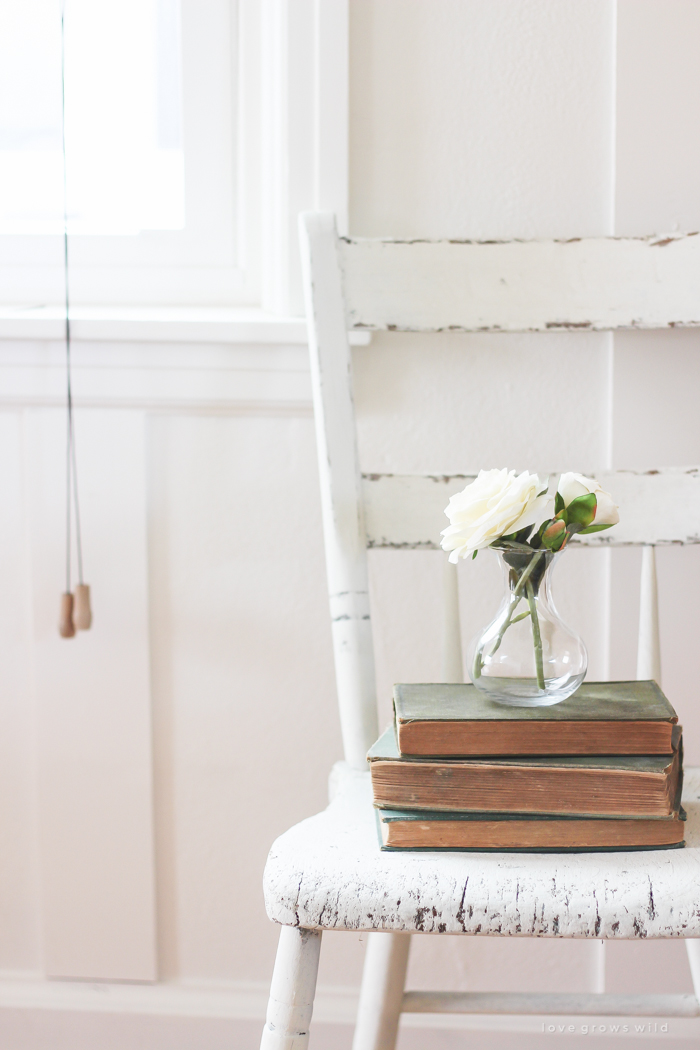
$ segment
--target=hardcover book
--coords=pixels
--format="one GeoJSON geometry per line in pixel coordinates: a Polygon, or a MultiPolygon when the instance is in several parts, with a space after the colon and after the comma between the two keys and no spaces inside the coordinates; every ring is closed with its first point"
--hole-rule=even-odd
{"type": "Polygon", "coordinates": [[[570,697],[551,707],[519,708],[496,704],[470,684],[399,684],[394,687],[394,706],[398,747],[403,756],[594,755],[669,755],[677,748],[680,731],[676,712],[654,681],[619,681],[602,683],[585,683],[570,697]]]}
{"type": "Polygon", "coordinates": [[[476,812],[565,814],[583,816],[668,817],[679,812],[682,781],[682,741],[671,755],[567,756],[426,759],[400,755],[392,725],[383,734],[368,753],[375,805],[387,808],[476,812]]]}
{"type": "Polygon", "coordinates": [[[681,808],[679,813],[667,818],[597,818],[549,817],[535,814],[521,815],[516,814],[423,812],[382,809],[376,810],[381,848],[387,850],[516,851],[539,852],[614,851],[663,848],[681,848],[684,844],[685,811],[681,808]]]}

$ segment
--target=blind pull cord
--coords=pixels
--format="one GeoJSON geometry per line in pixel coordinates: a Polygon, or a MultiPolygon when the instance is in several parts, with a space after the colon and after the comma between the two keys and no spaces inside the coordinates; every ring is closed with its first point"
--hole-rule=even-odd
{"type": "Polygon", "coordinates": [[[74,637],[77,629],[88,630],[92,621],[89,586],[84,583],[79,499],[71,379],[71,342],[69,296],[68,202],[65,121],[65,7],[63,3],[61,13],[61,65],[62,121],[63,197],[63,237],[65,309],[66,384],[67,429],[66,434],[66,574],[65,592],[61,595],[59,626],[60,636],[66,638],[74,637]],[[72,545],[72,510],[74,514],[78,581],[73,594],[72,587],[71,557],[72,545]]]}

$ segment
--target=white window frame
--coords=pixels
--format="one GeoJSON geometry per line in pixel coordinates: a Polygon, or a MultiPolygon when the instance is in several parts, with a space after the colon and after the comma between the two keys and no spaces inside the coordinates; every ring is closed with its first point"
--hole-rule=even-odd
{"type": "MultiPolygon", "coordinates": [[[[238,319],[249,329],[256,321],[270,326],[271,315],[289,318],[303,313],[298,256],[297,214],[304,209],[326,209],[337,213],[340,231],[347,232],[348,156],[348,0],[205,0],[182,0],[183,102],[187,178],[201,196],[187,230],[148,232],[133,238],[73,237],[70,246],[74,337],[81,338],[81,319],[88,338],[101,338],[120,338],[113,328],[136,327],[139,338],[158,339],[182,320],[183,338],[200,338],[208,323],[233,331],[238,319]],[[230,30],[214,62],[208,48],[213,25],[228,18],[230,30]],[[211,99],[218,83],[226,82],[220,63],[229,42],[231,59],[224,98],[211,99]],[[209,129],[201,127],[208,109],[212,120],[209,129]],[[216,136],[220,127],[229,127],[228,135],[216,136]]],[[[0,282],[4,304],[0,311],[0,337],[56,337],[63,291],[63,275],[57,237],[0,237],[0,282]],[[47,265],[47,249],[58,256],[54,265],[47,265]]]]}

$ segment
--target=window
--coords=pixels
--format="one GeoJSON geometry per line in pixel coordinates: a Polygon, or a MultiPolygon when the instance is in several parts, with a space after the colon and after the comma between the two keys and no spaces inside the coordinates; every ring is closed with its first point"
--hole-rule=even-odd
{"type": "MultiPolygon", "coordinates": [[[[65,59],[67,175],[72,299],[86,303],[243,303],[255,301],[257,281],[240,267],[241,248],[249,233],[237,220],[236,198],[246,178],[238,148],[237,94],[242,74],[238,45],[238,6],[226,0],[65,0],[66,49],[65,59]]],[[[5,301],[61,301],[63,188],[61,141],[61,85],[60,0],[2,0],[4,26],[0,38],[0,261],[5,301]]]]}
{"type": "MultiPolygon", "coordinates": [[[[66,107],[71,303],[93,307],[261,307],[279,314],[302,313],[295,220],[299,210],[322,207],[339,213],[342,230],[347,209],[347,0],[90,0],[66,0],[66,107]]],[[[0,292],[4,303],[26,307],[63,302],[60,19],[61,0],[0,0],[0,292]]]]}
{"type": "MultiPolygon", "coordinates": [[[[66,108],[67,174],[69,227],[71,234],[134,235],[144,230],[179,229],[185,226],[180,53],[178,0],[121,0],[120,5],[95,3],[91,0],[72,0],[66,9],[66,108]]],[[[63,198],[61,33],[54,0],[28,0],[10,7],[10,24],[0,36],[0,179],[4,190],[0,198],[0,232],[13,234],[61,234],[63,230],[63,198]]]]}

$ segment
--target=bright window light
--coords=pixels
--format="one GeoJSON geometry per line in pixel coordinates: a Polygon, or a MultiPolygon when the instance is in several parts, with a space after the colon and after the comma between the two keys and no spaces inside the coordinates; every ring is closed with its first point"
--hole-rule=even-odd
{"type": "MultiPolygon", "coordinates": [[[[143,230],[182,230],[185,218],[180,55],[180,0],[65,0],[65,80],[67,172],[69,233],[86,235],[134,235],[143,230]]],[[[63,166],[61,144],[61,0],[0,0],[0,234],[56,234],[63,230],[63,166]]]]}

